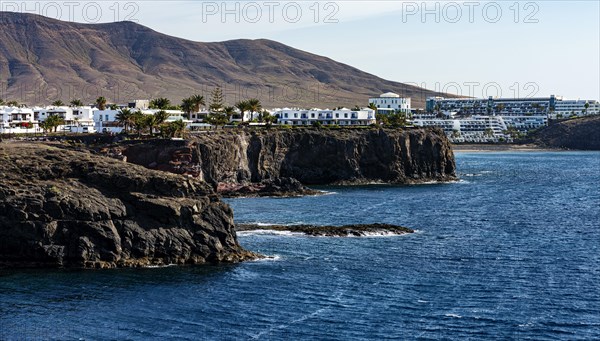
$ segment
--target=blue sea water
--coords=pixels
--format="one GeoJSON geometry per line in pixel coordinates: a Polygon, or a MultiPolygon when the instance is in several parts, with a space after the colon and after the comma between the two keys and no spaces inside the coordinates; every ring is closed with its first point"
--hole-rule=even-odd
{"type": "Polygon", "coordinates": [[[459,183],[407,186],[330,187],[328,196],[280,199],[270,198],[229,200],[238,222],[292,224],[335,224],[383,222],[413,227],[418,233],[401,236],[358,238],[332,238],[277,234],[246,233],[238,238],[246,248],[274,257],[270,259],[234,265],[197,267],[87,271],[0,271],[0,339],[93,339],[286,340],[314,339],[339,340],[431,339],[482,340],[600,340],[600,152],[507,152],[503,153],[457,153],[459,183]]]}

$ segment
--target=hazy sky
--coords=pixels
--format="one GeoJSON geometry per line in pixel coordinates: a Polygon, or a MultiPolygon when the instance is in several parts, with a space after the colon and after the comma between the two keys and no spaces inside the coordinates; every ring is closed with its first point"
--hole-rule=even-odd
{"type": "Polygon", "coordinates": [[[499,1],[495,2],[347,1],[142,1],[59,2],[2,1],[0,7],[4,10],[36,13],[64,20],[84,22],[108,22],[122,20],[132,20],[163,33],[197,41],[218,41],[241,38],[264,38],[271,39],[348,64],[390,80],[416,84],[431,89],[479,97],[495,96],[514,97],[561,95],[567,98],[600,99],[600,6],[598,1],[499,1]]]}

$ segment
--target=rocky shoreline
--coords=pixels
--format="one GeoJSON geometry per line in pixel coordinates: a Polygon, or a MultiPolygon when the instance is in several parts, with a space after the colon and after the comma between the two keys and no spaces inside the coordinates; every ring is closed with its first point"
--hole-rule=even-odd
{"type": "Polygon", "coordinates": [[[226,183],[220,183],[217,185],[216,192],[224,198],[259,197],[291,197],[315,195],[323,194],[323,192],[311,189],[303,185],[298,181],[292,178],[277,178],[273,180],[264,180],[259,183],[236,184],[226,183]]]}
{"type": "Polygon", "coordinates": [[[456,171],[452,149],[444,133],[435,129],[417,129],[397,130],[375,129],[353,130],[323,130],[298,128],[290,130],[221,130],[197,134],[184,141],[159,140],[147,141],[128,141],[97,149],[99,153],[111,156],[152,169],[170,172],[202,180],[210,184],[220,194],[226,197],[315,195],[320,193],[305,186],[313,185],[350,185],[376,183],[411,184],[436,181],[441,182],[456,180],[456,171]]]}
{"type": "MultiPolygon", "coordinates": [[[[453,150],[442,131],[433,129],[390,130],[376,129],[331,131],[295,129],[290,131],[268,130],[239,130],[202,134],[185,141],[162,140],[98,142],[84,143],[69,140],[58,142],[0,142],[0,267],[61,267],[94,268],[134,267],[195,264],[233,263],[263,257],[240,247],[238,242],[231,209],[220,197],[281,196],[314,195],[322,193],[311,189],[305,185],[388,183],[403,184],[456,180],[453,150]]],[[[362,236],[412,233],[409,228],[375,223],[375,225],[268,227],[272,230],[297,232],[315,236],[362,236]]],[[[255,225],[253,229],[266,229],[255,225]]]]}
{"type": "Polygon", "coordinates": [[[304,234],[310,236],[335,237],[359,237],[385,235],[403,235],[415,232],[409,228],[395,225],[375,223],[377,224],[358,224],[339,226],[296,225],[269,225],[247,224],[236,224],[235,228],[237,232],[257,231],[281,231],[304,234]]]}
{"type": "Polygon", "coordinates": [[[258,258],[258,254],[245,250],[239,245],[233,225],[233,212],[205,182],[162,172],[152,171],[142,167],[80,151],[68,150],[57,144],[29,143],[0,143],[0,267],[63,267],[96,268],[132,267],[177,264],[233,263],[258,258]]]}

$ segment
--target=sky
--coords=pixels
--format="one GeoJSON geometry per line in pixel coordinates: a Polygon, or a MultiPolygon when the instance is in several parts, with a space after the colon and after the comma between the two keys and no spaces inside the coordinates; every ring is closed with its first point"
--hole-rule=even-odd
{"type": "Polygon", "coordinates": [[[552,94],[570,99],[600,99],[600,2],[596,1],[429,1],[214,1],[10,1],[0,0],[0,10],[34,13],[63,20],[90,23],[131,20],[166,34],[191,40],[208,42],[235,39],[270,39],[353,66],[386,79],[422,86],[429,89],[475,97],[546,97],[552,94]]]}

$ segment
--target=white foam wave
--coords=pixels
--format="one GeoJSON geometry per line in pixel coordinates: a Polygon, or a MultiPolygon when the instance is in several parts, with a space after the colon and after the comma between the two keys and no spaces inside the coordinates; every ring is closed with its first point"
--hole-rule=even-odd
{"type": "Polygon", "coordinates": [[[154,269],[161,268],[165,268],[177,266],[177,264],[168,264],[166,265],[148,265],[143,267],[145,268],[154,269]]]}
{"type": "Polygon", "coordinates": [[[343,238],[373,238],[392,237],[408,235],[411,233],[404,233],[400,234],[392,232],[386,231],[375,231],[373,232],[365,232],[360,235],[362,236],[356,236],[350,235],[343,238]]]}
{"type": "Polygon", "coordinates": [[[264,258],[261,258],[253,260],[252,262],[268,262],[275,261],[279,261],[283,258],[279,255],[265,255],[264,258]]]}
{"type": "Polygon", "coordinates": [[[458,318],[462,318],[462,316],[457,314],[449,313],[450,314],[445,314],[446,317],[458,318]]]}
{"type": "Polygon", "coordinates": [[[285,231],[269,230],[249,230],[247,231],[239,231],[238,230],[237,235],[242,237],[246,236],[261,235],[268,235],[287,236],[302,236],[305,234],[298,232],[285,231]]]}
{"type": "Polygon", "coordinates": [[[475,177],[482,176],[482,174],[468,173],[464,174],[462,174],[462,176],[469,177],[475,177]]]}

